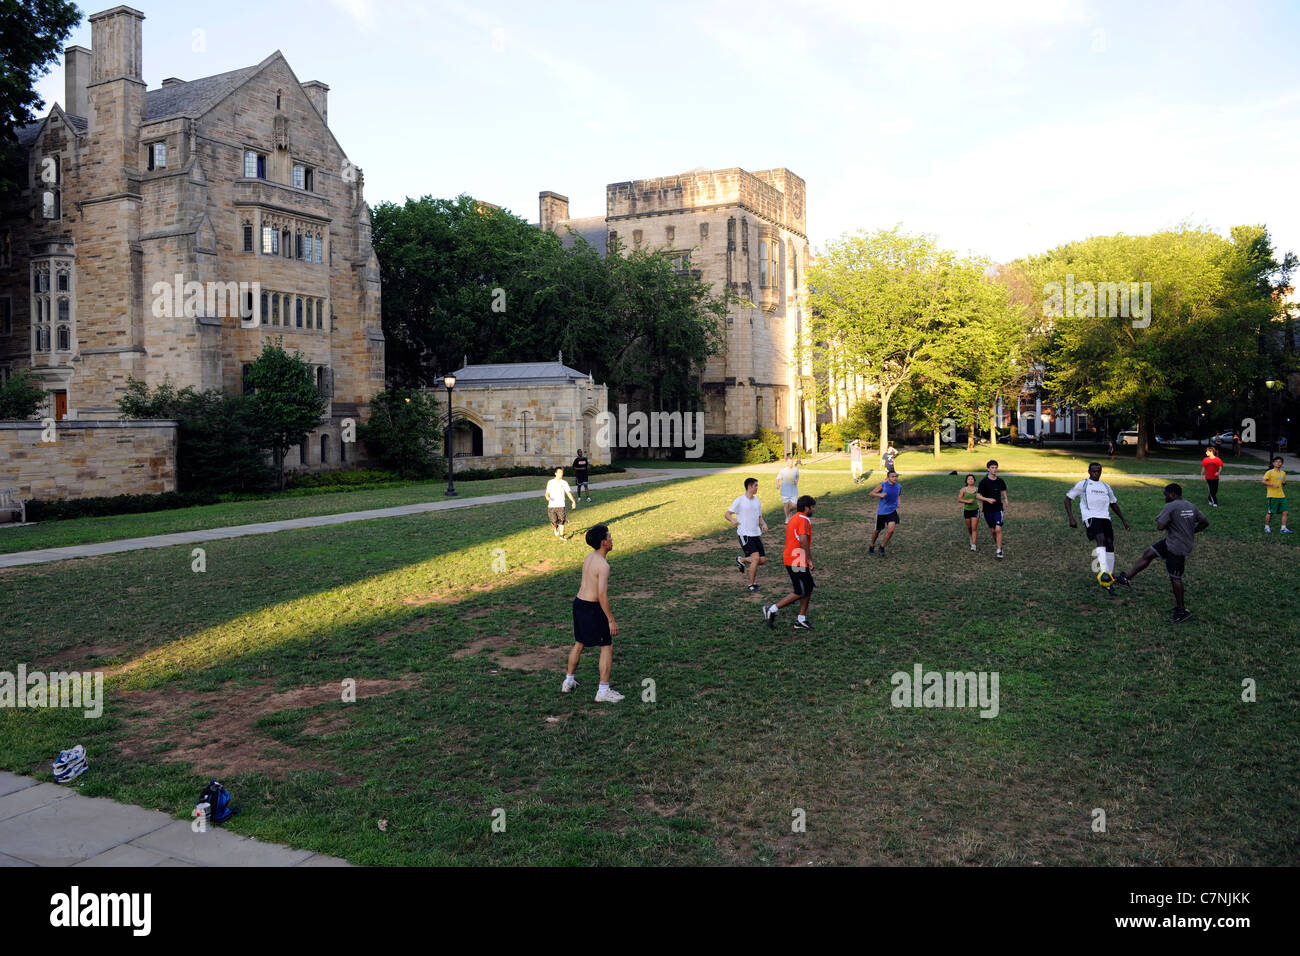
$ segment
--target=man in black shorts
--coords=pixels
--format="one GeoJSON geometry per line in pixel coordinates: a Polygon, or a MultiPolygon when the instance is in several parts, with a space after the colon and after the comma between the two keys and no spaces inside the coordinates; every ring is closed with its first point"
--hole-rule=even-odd
{"type": "Polygon", "coordinates": [[[578,449],[577,456],[573,461],[573,466],[575,473],[576,494],[581,498],[586,488],[586,500],[591,501],[588,483],[589,461],[583,453],[583,449],[578,449]]]}
{"type": "Polygon", "coordinates": [[[1182,499],[1182,489],[1178,484],[1172,483],[1164,488],[1165,506],[1156,519],[1157,530],[1167,530],[1166,538],[1151,545],[1128,573],[1118,572],[1115,576],[1116,583],[1129,587],[1129,581],[1158,557],[1164,559],[1176,603],[1171,615],[1171,623],[1180,624],[1191,616],[1184,604],[1184,589],[1183,578],[1186,556],[1191,553],[1194,543],[1194,535],[1208,528],[1208,519],[1192,504],[1182,499]]]}
{"type": "Polygon", "coordinates": [[[998,477],[998,461],[991,460],[986,463],[987,474],[979,483],[976,494],[978,500],[983,503],[984,516],[986,523],[994,535],[997,559],[1003,559],[1002,545],[1004,513],[1008,500],[1006,484],[1004,480],[998,477]]]}
{"type": "Polygon", "coordinates": [[[786,526],[786,540],[783,558],[792,583],[792,592],[776,604],[764,608],[764,615],[769,627],[774,627],[775,618],[780,609],[797,601],[800,605],[799,613],[794,625],[795,629],[813,629],[806,617],[812,592],[815,586],[812,576],[813,565],[811,553],[811,542],[812,532],[811,519],[816,503],[812,496],[804,495],[797,500],[797,511],[786,526]]]}
{"type": "Polygon", "coordinates": [[[618,702],[624,697],[609,687],[612,664],[612,637],[617,636],[619,629],[610,609],[608,594],[609,565],[606,557],[613,547],[612,536],[607,526],[601,524],[592,527],[585,533],[585,539],[594,552],[586,557],[583,564],[580,589],[573,603],[573,614],[575,642],[568,656],[567,673],[561,688],[563,693],[570,693],[577,685],[574,675],[584,647],[600,647],[599,670],[599,686],[595,702],[618,702]]]}

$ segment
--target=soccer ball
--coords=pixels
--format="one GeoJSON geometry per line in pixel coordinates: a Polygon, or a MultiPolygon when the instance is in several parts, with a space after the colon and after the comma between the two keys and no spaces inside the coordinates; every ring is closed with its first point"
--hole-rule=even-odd
{"type": "Polygon", "coordinates": [[[1111,588],[1115,580],[1109,572],[1103,571],[1097,575],[1098,584],[1104,588],[1111,588]]]}

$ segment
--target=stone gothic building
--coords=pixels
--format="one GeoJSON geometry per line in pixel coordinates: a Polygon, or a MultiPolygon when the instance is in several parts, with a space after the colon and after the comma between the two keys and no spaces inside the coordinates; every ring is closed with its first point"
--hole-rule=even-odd
{"type": "Polygon", "coordinates": [[[320,81],[300,82],[280,52],[241,70],[190,80],[170,78],[151,91],[142,80],[142,12],[122,5],[90,16],[93,49],[71,46],[65,56],[66,97],[45,118],[17,130],[24,165],[17,172],[21,188],[0,205],[0,376],[29,368],[52,394],[50,417],[72,421],[115,419],[128,377],[235,393],[266,340],[282,339],[287,351],[299,351],[315,368],[318,386],[330,401],[328,419],[286,462],[292,467],[332,467],[355,452],[339,443],[341,420],[366,414],[368,400],[384,387],[384,343],[380,321],[380,282],[360,170],[350,163],[328,127],[328,87],[320,81]]]}
{"type": "Polygon", "coordinates": [[[787,427],[805,449],[815,444],[816,412],[812,394],[801,395],[800,380],[812,373],[805,360],[801,368],[797,347],[808,306],[805,273],[809,259],[806,223],[806,183],[785,167],[754,172],[730,168],[608,184],[605,216],[570,219],[568,198],[548,190],[540,193],[540,227],[564,236],[572,230],[605,254],[610,240],[617,239],[625,248],[646,247],[672,257],[680,270],[694,272],[718,289],[729,287],[743,300],[726,318],[724,350],[707,363],[702,379],[705,402],[705,426],[707,434],[751,435],[761,424],[784,434],[787,427]]]}

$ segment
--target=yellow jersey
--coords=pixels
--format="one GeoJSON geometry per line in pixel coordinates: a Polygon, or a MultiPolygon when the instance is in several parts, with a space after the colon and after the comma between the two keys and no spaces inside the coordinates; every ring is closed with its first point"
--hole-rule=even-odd
{"type": "Polygon", "coordinates": [[[1285,471],[1280,469],[1269,469],[1264,474],[1264,479],[1269,479],[1278,483],[1275,485],[1271,484],[1266,486],[1266,498],[1285,498],[1285,483],[1287,479],[1285,471]]]}

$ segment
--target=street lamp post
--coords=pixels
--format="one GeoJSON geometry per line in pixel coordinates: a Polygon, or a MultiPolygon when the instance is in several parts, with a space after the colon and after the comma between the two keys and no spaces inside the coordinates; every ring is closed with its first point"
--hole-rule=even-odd
{"type": "Polygon", "coordinates": [[[799,437],[800,455],[804,452],[806,444],[805,423],[805,414],[802,383],[797,387],[797,399],[799,407],[799,437]]]}
{"type": "Polygon", "coordinates": [[[1283,383],[1276,380],[1267,380],[1264,384],[1268,391],[1269,403],[1269,450],[1270,468],[1271,460],[1275,453],[1276,441],[1276,432],[1274,414],[1274,392],[1283,387],[1283,383]]]}
{"type": "Polygon", "coordinates": [[[448,419],[446,440],[449,484],[444,496],[459,496],[454,487],[454,469],[452,415],[452,391],[456,383],[455,375],[449,374],[444,377],[444,382],[448,395],[448,419]]]}

